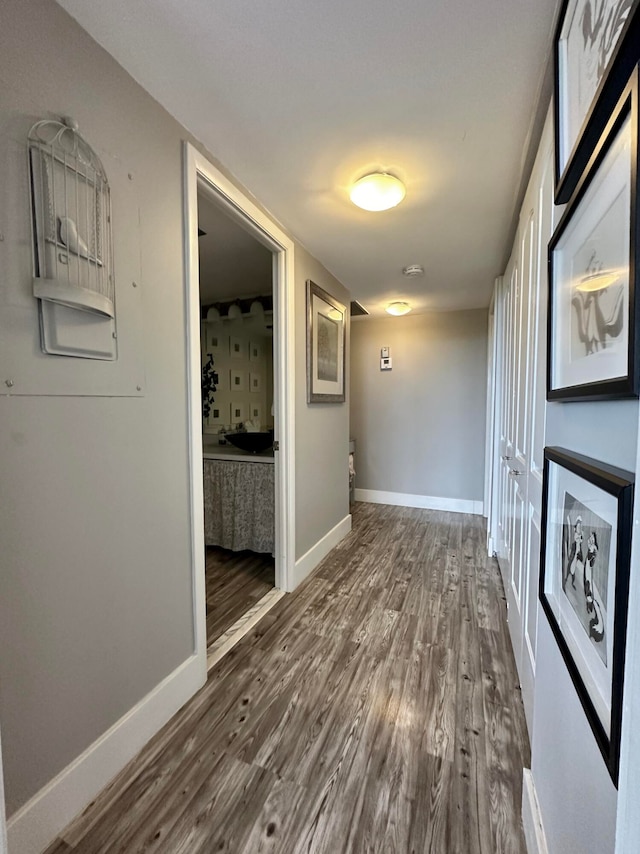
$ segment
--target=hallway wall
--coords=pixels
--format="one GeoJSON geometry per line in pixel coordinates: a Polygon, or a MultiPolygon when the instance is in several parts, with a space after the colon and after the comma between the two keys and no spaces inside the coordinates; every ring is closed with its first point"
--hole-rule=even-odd
{"type": "MultiPolygon", "coordinates": [[[[192,137],[57,5],[47,0],[4,0],[0,33],[0,182],[3,189],[0,254],[0,342],[18,341],[25,355],[19,370],[51,374],[53,380],[37,395],[6,394],[0,397],[0,479],[6,499],[0,508],[0,719],[8,812],[10,816],[190,658],[194,649],[188,480],[186,358],[184,290],[182,143],[192,137]],[[37,304],[32,295],[26,140],[31,125],[41,117],[71,115],[104,161],[108,176],[119,176],[112,189],[115,254],[116,303],[133,282],[124,247],[133,243],[144,311],[119,339],[122,349],[135,349],[145,377],[139,394],[94,396],[100,379],[121,364],[46,356],[39,349],[37,304]],[[59,395],[60,383],[83,372],[85,397],[59,395]]],[[[302,402],[306,381],[302,364],[296,374],[296,403],[310,443],[314,436],[332,437],[298,479],[296,501],[299,556],[349,512],[346,471],[348,406],[308,408],[302,402]]],[[[349,295],[302,249],[295,268],[296,347],[305,346],[305,278],[310,275],[345,299],[349,295]]],[[[301,452],[310,453],[300,436],[301,452]]]]}
{"type": "Polygon", "coordinates": [[[352,367],[351,434],[356,440],[356,488],[439,498],[479,501],[483,500],[488,313],[484,309],[356,320],[352,325],[352,367]],[[392,371],[380,371],[380,349],[389,345],[392,359],[392,371]]]}

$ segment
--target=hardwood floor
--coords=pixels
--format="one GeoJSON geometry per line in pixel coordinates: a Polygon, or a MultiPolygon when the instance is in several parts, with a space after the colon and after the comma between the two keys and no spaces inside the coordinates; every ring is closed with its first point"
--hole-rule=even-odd
{"type": "Polygon", "coordinates": [[[516,673],[506,627],[504,595],[496,563],[486,558],[482,518],[379,505],[356,504],[353,531],[294,594],[286,596],[212,671],[205,686],[63,834],[48,854],[114,854],[120,852],[276,854],[335,854],[375,852],[387,854],[525,854],[520,818],[522,767],[529,764],[529,749],[516,673]]]}
{"type": "Polygon", "coordinates": [[[234,552],[217,547],[207,546],[206,553],[207,646],[209,646],[216,640],[275,585],[275,562],[273,557],[267,554],[259,554],[250,551],[234,552]]]}

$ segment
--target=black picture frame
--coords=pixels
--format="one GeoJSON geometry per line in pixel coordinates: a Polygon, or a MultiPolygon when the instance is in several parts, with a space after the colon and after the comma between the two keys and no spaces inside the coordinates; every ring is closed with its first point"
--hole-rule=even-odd
{"type": "Polygon", "coordinates": [[[634,398],[640,395],[640,302],[637,298],[640,269],[640,239],[638,213],[638,182],[640,174],[638,159],[640,66],[636,66],[601,136],[578,186],[548,245],[548,275],[549,291],[547,341],[547,399],[553,401],[592,400],[634,398]],[[615,191],[620,181],[625,201],[615,205],[602,202],[615,191]],[[603,214],[596,226],[590,225],[598,214],[598,193],[603,214]],[[606,272],[619,274],[606,285],[606,272]],[[614,244],[606,245],[606,235],[615,236],[614,244]],[[615,155],[619,162],[614,171],[610,161],[615,155]],[[576,267],[582,260],[581,278],[577,278],[576,267]],[[621,150],[622,134],[629,147],[621,150]],[[619,263],[607,266],[613,256],[619,263]],[[620,219],[612,223],[614,210],[620,219]],[[584,354],[578,354],[578,346],[584,347],[584,354]],[[623,297],[619,300],[616,288],[621,290],[623,297]]]}
{"type": "MultiPolygon", "coordinates": [[[[564,141],[568,134],[568,113],[570,109],[566,80],[570,63],[565,52],[566,41],[563,35],[574,17],[575,7],[580,3],[591,8],[591,3],[596,3],[590,19],[598,16],[597,6],[607,7],[605,0],[564,0],[559,16],[554,38],[554,146],[555,204],[564,204],[569,201],[575,190],[622,91],[634,67],[640,60],[640,0],[632,0],[626,21],[617,33],[615,44],[610,53],[594,95],[584,114],[582,123],[575,140],[571,138],[564,141]]],[[[609,34],[612,27],[611,19],[605,17],[602,30],[609,34]]],[[[584,30],[586,26],[580,17],[574,25],[584,30]]]]}
{"type": "Polygon", "coordinates": [[[631,546],[634,474],[561,448],[546,447],[544,457],[539,598],[613,783],[617,787],[619,768],[631,546]],[[599,548],[605,552],[599,556],[596,530],[600,536],[599,548]],[[594,568],[598,560],[603,565],[594,568]]]}
{"type": "Polygon", "coordinates": [[[307,282],[307,325],[306,334],[307,378],[307,403],[344,403],[346,398],[345,383],[346,338],[347,310],[345,305],[340,302],[309,278],[307,282]]]}

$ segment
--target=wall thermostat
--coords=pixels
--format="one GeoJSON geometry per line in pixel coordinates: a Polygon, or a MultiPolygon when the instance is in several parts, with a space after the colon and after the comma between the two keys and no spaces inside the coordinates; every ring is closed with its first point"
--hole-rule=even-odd
{"type": "Polygon", "coordinates": [[[381,347],[380,369],[381,371],[388,370],[392,370],[392,360],[390,356],[390,351],[389,347],[381,347]]]}

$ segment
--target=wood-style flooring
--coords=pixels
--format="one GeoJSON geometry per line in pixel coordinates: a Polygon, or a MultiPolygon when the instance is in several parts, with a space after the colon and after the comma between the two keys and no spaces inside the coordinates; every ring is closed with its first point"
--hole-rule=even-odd
{"type": "Polygon", "coordinates": [[[505,621],[504,593],[496,563],[486,557],[484,521],[479,517],[377,505],[355,504],[352,531],[295,593],[287,596],[212,670],[204,687],[59,838],[48,854],[107,854],[140,852],[170,854],[258,854],[263,851],[285,854],[525,854],[520,815],[522,769],[530,758],[519,688],[505,621]]]}
{"type": "Polygon", "coordinates": [[[249,551],[235,552],[209,545],[206,550],[206,604],[207,646],[209,646],[229,629],[237,620],[275,585],[275,562],[272,556],[249,551]]]}

